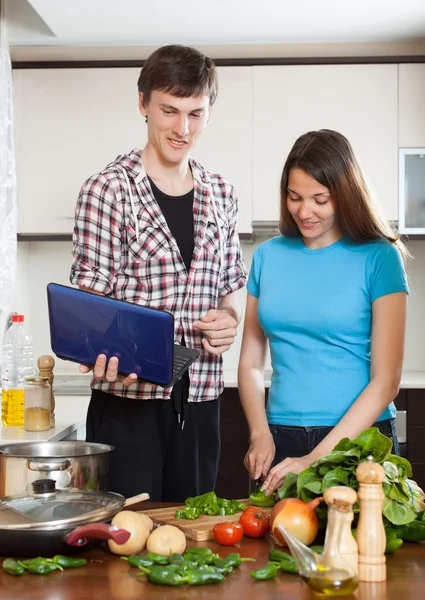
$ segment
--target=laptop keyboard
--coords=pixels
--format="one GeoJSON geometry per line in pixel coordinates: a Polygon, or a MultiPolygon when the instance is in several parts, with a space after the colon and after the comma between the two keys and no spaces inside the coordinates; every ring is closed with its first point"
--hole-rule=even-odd
{"type": "Polygon", "coordinates": [[[179,355],[175,350],[174,354],[173,363],[173,377],[177,375],[182,369],[183,367],[187,365],[191,362],[191,358],[184,355],[179,355]]]}

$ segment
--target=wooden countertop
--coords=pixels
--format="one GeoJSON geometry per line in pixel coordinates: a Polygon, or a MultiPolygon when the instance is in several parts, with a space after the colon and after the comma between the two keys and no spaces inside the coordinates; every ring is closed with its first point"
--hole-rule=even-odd
{"type": "MultiPolygon", "coordinates": [[[[235,550],[243,556],[256,558],[256,563],[244,563],[220,584],[216,585],[172,588],[150,584],[141,577],[136,577],[138,570],[129,568],[125,561],[110,553],[103,546],[82,554],[88,561],[87,566],[43,576],[25,574],[19,577],[13,577],[0,570],[0,600],[10,600],[15,597],[30,600],[214,600],[220,595],[226,599],[249,600],[312,600],[316,598],[297,575],[281,574],[274,580],[256,583],[249,575],[250,571],[266,564],[268,552],[274,545],[270,539],[255,540],[244,538],[237,547],[223,547],[212,541],[199,543],[188,541],[188,546],[208,546],[222,557],[235,550]]],[[[425,597],[425,543],[418,544],[406,543],[395,553],[387,557],[388,578],[386,582],[377,584],[360,583],[355,595],[344,597],[350,600],[414,600],[425,597]]],[[[144,503],[131,508],[137,510],[167,506],[152,503],[144,503]]]]}

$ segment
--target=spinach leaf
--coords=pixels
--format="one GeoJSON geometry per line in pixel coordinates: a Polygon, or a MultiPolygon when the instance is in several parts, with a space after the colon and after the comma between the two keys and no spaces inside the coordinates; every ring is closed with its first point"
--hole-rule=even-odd
{"type": "MultiPolygon", "coordinates": [[[[414,482],[408,479],[412,474],[412,468],[408,460],[391,454],[392,441],[379,432],[378,428],[373,427],[363,431],[354,441],[347,438],[342,439],[331,452],[311,464],[309,468],[297,475],[289,474],[278,491],[280,498],[297,497],[307,502],[322,494],[327,488],[338,485],[345,485],[357,490],[358,482],[355,474],[357,466],[366,460],[368,456],[372,456],[376,462],[382,464],[385,472],[383,514],[389,526],[400,526],[409,524],[417,518],[425,518],[425,512],[417,514],[422,504],[421,498],[423,493],[414,482]]],[[[323,503],[316,508],[321,528],[326,525],[327,511],[327,506],[323,503]]],[[[358,504],[353,508],[357,519],[358,504]]]]}
{"type": "Polygon", "coordinates": [[[395,525],[404,525],[416,520],[417,514],[412,507],[406,504],[401,501],[385,497],[383,503],[383,514],[389,521],[395,525]]]}
{"type": "Polygon", "coordinates": [[[322,481],[320,491],[321,493],[325,492],[328,488],[341,485],[346,486],[348,485],[350,471],[340,466],[326,473],[322,481]]]}
{"type": "Polygon", "coordinates": [[[374,427],[362,432],[353,442],[353,443],[362,448],[361,456],[366,458],[369,455],[373,455],[375,462],[382,463],[390,453],[392,446],[392,440],[381,434],[378,428],[374,427]]]}
{"type": "Polygon", "coordinates": [[[392,463],[397,467],[400,474],[401,475],[408,478],[412,476],[412,468],[410,462],[406,459],[402,457],[391,454],[385,460],[392,463]]]}
{"type": "Polygon", "coordinates": [[[288,473],[285,477],[282,485],[279,489],[279,498],[281,499],[293,497],[297,497],[297,485],[298,475],[292,473],[288,473]]]}
{"type": "Polygon", "coordinates": [[[314,468],[320,465],[327,463],[336,463],[334,464],[343,463],[357,465],[361,456],[361,449],[357,447],[358,448],[351,448],[345,451],[336,449],[332,451],[328,454],[314,462],[311,466],[314,468]]]}
{"type": "Polygon", "coordinates": [[[397,465],[392,462],[388,461],[384,461],[382,465],[383,466],[386,477],[389,481],[393,481],[397,480],[399,475],[399,471],[397,465]]]}

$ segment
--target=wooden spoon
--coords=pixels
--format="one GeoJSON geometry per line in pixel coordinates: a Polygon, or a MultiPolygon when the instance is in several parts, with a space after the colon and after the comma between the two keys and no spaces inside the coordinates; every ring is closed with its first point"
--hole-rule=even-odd
{"type": "Polygon", "coordinates": [[[150,497],[148,493],[142,493],[140,494],[126,499],[124,506],[124,508],[128,508],[127,507],[143,501],[149,500],[150,497]]]}

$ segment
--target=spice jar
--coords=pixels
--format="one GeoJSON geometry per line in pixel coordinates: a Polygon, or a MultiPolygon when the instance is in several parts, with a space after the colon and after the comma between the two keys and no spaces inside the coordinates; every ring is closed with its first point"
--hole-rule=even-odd
{"type": "Polygon", "coordinates": [[[24,404],[24,429],[27,431],[44,431],[50,429],[51,415],[51,390],[48,377],[25,377],[24,404]]]}

